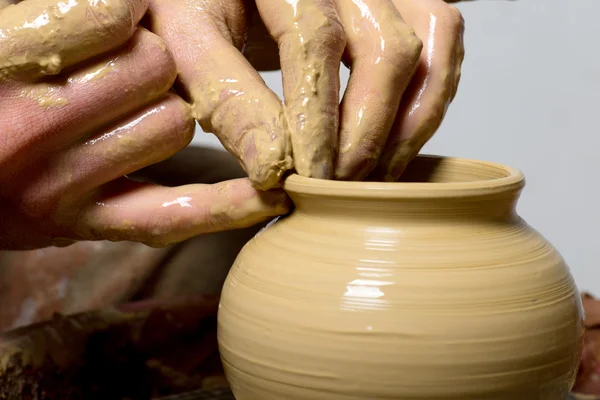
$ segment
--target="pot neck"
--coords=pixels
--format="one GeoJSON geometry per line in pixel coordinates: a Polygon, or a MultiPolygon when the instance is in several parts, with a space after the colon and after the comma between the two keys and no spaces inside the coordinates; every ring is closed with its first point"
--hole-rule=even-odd
{"type": "Polygon", "coordinates": [[[364,219],[387,221],[398,220],[430,223],[442,220],[460,220],[473,222],[477,220],[510,220],[516,217],[516,205],[525,183],[523,174],[519,171],[499,164],[454,158],[427,156],[420,156],[412,162],[405,174],[402,182],[393,183],[375,182],[350,182],[319,180],[292,175],[286,180],[284,187],[294,203],[296,214],[321,218],[364,219]]]}

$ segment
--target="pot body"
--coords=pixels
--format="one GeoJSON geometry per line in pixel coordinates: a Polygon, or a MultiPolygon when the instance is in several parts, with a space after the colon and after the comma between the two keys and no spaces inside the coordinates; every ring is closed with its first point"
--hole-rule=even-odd
{"type": "Polygon", "coordinates": [[[475,201],[447,206],[445,199],[411,201],[407,199],[327,198],[320,201],[318,192],[307,195],[301,189],[289,191],[298,209],[291,214],[272,223],[247,244],[232,267],[223,290],[219,312],[219,346],[226,374],[237,400],[360,400],[387,399],[418,400],[564,400],[573,384],[581,353],[583,333],[583,313],[580,297],[566,263],[555,248],[513,211],[519,189],[513,188],[511,194],[499,200],[509,211],[493,216],[475,201]],[[314,200],[314,205],[303,206],[305,199],[314,200]]]}

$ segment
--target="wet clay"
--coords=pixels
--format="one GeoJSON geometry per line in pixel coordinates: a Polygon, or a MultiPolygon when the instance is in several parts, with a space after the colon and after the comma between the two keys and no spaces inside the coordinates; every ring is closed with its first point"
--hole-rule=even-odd
{"type": "Polygon", "coordinates": [[[112,49],[126,42],[131,36],[145,10],[141,2],[134,1],[130,2],[117,0],[69,0],[65,1],[47,0],[29,0],[0,10],[0,79],[12,76],[21,77],[35,77],[58,74],[62,69],[112,49]]]}
{"type": "Polygon", "coordinates": [[[60,107],[69,104],[68,100],[60,95],[60,89],[55,85],[45,83],[41,83],[21,90],[20,96],[26,98],[36,100],[41,108],[54,107],[60,107]]]}
{"type": "Polygon", "coordinates": [[[244,72],[217,60],[227,60],[227,58],[217,54],[214,58],[216,63],[221,64],[218,70],[223,78],[210,82],[197,80],[191,84],[189,89],[192,99],[192,114],[198,121],[204,131],[210,133],[220,133],[219,140],[230,153],[236,156],[257,189],[267,190],[279,185],[284,173],[291,169],[293,164],[289,142],[289,131],[280,100],[269,90],[252,89],[247,86],[264,85],[264,82],[256,82],[244,72]]]}
{"type": "Polygon", "coordinates": [[[103,78],[107,74],[115,71],[116,61],[118,56],[102,64],[92,65],[71,75],[66,81],[56,82],[37,82],[26,86],[20,91],[19,96],[25,98],[37,101],[38,105],[43,108],[56,107],[61,107],[69,104],[69,100],[64,96],[65,88],[70,85],[76,85],[87,84],[92,81],[103,78]]]}
{"type": "Polygon", "coordinates": [[[568,268],[558,251],[516,214],[516,204],[525,181],[521,172],[498,164],[460,159],[420,156],[410,164],[401,183],[327,181],[292,175],[283,184],[296,207],[291,215],[270,224],[243,248],[225,282],[219,313],[219,345],[227,377],[237,398],[248,400],[353,400],[376,399],[428,400],[564,400],[573,383],[582,350],[584,316],[580,297],[568,268]]]}
{"type": "MultiPolygon", "coordinates": [[[[224,13],[217,2],[176,1],[153,1],[149,11],[149,22],[151,29],[163,39],[172,53],[177,65],[179,79],[192,105],[192,113],[205,132],[216,134],[225,148],[237,158],[256,188],[269,189],[279,185],[283,174],[293,167],[289,137],[289,130],[281,101],[276,94],[266,87],[263,79],[244,57],[240,51],[241,44],[233,37],[224,37],[213,17],[224,13]],[[187,15],[186,20],[195,22],[182,24],[176,23],[182,15],[187,15]],[[179,38],[186,36],[184,42],[179,38]]],[[[236,20],[240,15],[230,15],[226,17],[236,20]]]]}
{"type": "MultiPolygon", "coordinates": [[[[290,128],[295,170],[303,176],[325,179],[333,177],[333,157],[337,150],[337,138],[339,122],[338,98],[339,94],[339,59],[335,60],[335,44],[323,42],[327,38],[320,32],[325,29],[331,29],[332,23],[330,18],[317,2],[310,1],[288,0],[289,5],[280,18],[293,21],[291,29],[280,41],[281,58],[287,61],[282,64],[287,117],[290,128]],[[319,49],[327,46],[331,53],[326,56],[319,49]],[[333,62],[337,63],[338,70],[333,74],[330,66],[333,62]]],[[[340,53],[343,49],[343,42],[340,53]]]]}

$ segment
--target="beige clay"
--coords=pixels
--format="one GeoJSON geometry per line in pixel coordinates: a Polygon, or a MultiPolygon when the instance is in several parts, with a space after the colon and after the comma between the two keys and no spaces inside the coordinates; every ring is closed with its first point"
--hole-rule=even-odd
{"type": "Polygon", "coordinates": [[[70,0],[66,1],[46,0],[28,0],[16,6],[0,7],[0,79],[15,76],[34,77],[57,74],[63,69],[107,51],[128,41],[145,11],[144,2],[113,0],[70,0]]]}
{"type": "Polygon", "coordinates": [[[385,399],[422,400],[564,400],[573,383],[581,353],[584,318],[580,297],[568,268],[558,251],[516,214],[515,207],[525,181],[521,172],[497,164],[449,158],[419,157],[409,166],[403,183],[345,182],[318,180],[293,175],[283,184],[296,206],[294,213],[263,230],[243,248],[225,283],[219,314],[219,344],[226,372],[236,397],[243,400],[362,400],[385,399]]]}
{"type": "MultiPolygon", "coordinates": [[[[338,109],[324,111],[322,98],[333,95],[337,98],[337,93],[326,93],[327,88],[331,87],[326,69],[326,63],[331,61],[322,58],[314,49],[326,45],[320,42],[319,30],[327,28],[330,24],[328,17],[314,2],[290,1],[289,12],[293,15],[286,15],[281,18],[294,21],[291,35],[294,39],[283,41],[282,57],[293,57],[293,65],[300,69],[284,76],[295,81],[284,83],[286,102],[286,113],[291,133],[291,139],[295,169],[300,175],[324,179],[333,177],[333,156],[337,149],[338,109]]],[[[339,81],[336,88],[339,92],[339,81]]]]}

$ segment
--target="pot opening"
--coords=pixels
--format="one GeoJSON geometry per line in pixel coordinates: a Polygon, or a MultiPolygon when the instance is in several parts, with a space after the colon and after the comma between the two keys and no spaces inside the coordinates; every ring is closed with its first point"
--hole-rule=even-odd
{"type": "Polygon", "coordinates": [[[447,183],[476,182],[487,181],[510,177],[513,171],[509,168],[504,166],[491,163],[462,159],[450,158],[431,156],[419,156],[408,165],[399,182],[425,183],[447,183]]]}
{"type": "Polygon", "coordinates": [[[308,178],[297,175],[292,175],[285,180],[284,189],[291,194],[310,195],[317,195],[327,197],[380,198],[425,198],[481,196],[520,191],[524,185],[524,176],[519,170],[500,164],[489,162],[458,158],[438,156],[420,155],[411,162],[399,182],[378,182],[372,181],[358,182],[325,180],[308,178]]]}

